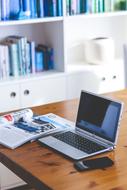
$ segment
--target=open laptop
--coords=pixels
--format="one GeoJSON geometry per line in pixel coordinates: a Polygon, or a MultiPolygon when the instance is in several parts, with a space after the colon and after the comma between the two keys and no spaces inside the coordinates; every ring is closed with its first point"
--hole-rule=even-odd
{"type": "Polygon", "coordinates": [[[62,131],[58,133],[49,135],[49,136],[39,139],[40,142],[54,149],[75,160],[79,160],[88,157],[104,152],[113,150],[116,146],[118,132],[120,121],[122,110],[122,103],[108,98],[106,97],[91,93],[85,91],[81,91],[81,95],[80,98],[78,112],[75,127],[75,129],[69,129],[65,131],[62,131]]]}

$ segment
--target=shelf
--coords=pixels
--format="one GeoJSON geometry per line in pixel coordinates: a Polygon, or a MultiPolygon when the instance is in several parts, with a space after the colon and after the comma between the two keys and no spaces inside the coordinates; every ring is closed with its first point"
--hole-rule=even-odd
{"type": "Polygon", "coordinates": [[[63,21],[63,17],[45,17],[41,18],[36,18],[32,19],[20,20],[12,20],[4,21],[0,21],[0,26],[4,26],[17,25],[31,24],[38,23],[54,22],[63,21]]]}
{"type": "Polygon", "coordinates": [[[69,64],[67,67],[67,73],[73,73],[82,72],[87,70],[88,71],[92,69],[96,69],[102,67],[106,67],[110,65],[111,65],[112,68],[114,65],[114,68],[116,64],[119,65],[117,64],[123,65],[123,59],[115,59],[114,63],[108,64],[110,63],[106,64],[97,64],[99,65],[95,64],[89,64],[85,62],[81,61],[83,62],[78,62],[73,64],[69,64]]]}
{"type": "Polygon", "coordinates": [[[0,85],[4,85],[4,83],[9,84],[12,82],[17,83],[25,81],[23,82],[25,82],[29,80],[31,81],[37,79],[38,79],[38,80],[43,78],[44,79],[52,78],[55,77],[59,77],[65,75],[64,72],[60,72],[55,70],[49,70],[51,71],[46,71],[38,73],[26,75],[26,76],[13,77],[9,77],[6,79],[1,79],[0,81],[0,85]]]}
{"type": "Polygon", "coordinates": [[[90,13],[86,14],[72,15],[65,16],[65,20],[68,20],[75,19],[73,20],[78,19],[82,19],[86,18],[84,19],[91,18],[102,18],[106,17],[104,18],[110,17],[125,16],[127,16],[127,11],[117,11],[115,12],[111,12],[97,13],[90,13]]]}

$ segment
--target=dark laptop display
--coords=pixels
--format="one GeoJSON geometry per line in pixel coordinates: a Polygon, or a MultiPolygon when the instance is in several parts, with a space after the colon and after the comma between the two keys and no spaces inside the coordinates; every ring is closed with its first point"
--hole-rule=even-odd
{"type": "Polygon", "coordinates": [[[81,129],[97,135],[110,141],[114,142],[115,140],[117,130],[121,108],[121,103],[115,102],[111,100],[100,97],[87,93],[82,92],[81,95],[78,112],[76,123],[76,127],[82,128],[81,129]]]}

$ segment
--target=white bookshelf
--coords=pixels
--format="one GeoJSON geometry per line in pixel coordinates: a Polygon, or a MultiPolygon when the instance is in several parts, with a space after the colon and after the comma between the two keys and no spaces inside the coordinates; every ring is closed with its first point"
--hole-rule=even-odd
{"type": "MultiPolygon", "coordinates": [[[[0,39],[1,39],[9,35],[17,35],[26,36],[30,40],[34,40],[38,44],[45,44],[54,48],[54,61],[55,63],[53,71],[43,72],[39,74],[22,77],[14,78],[11,77],[5,80],[0,80],[0,84],[1,92],[4,85],[3,93],[7,94],[6,91],[7,89],[8,95],[6,101],[13,102],[18,99],[17,106],[14,102],[14,107],[12,104],[4,105],[0,110],[1,112],[8,111],[19,108],[30,106],[33,106],[32,102],[27,105],[21,103],[22,101],[20,93],[21,93],[21,86],[27,81],[32,82],[33,80],[37,83],[50,79],[51,80],[55,77],[59,82],[59,78],[62,77],[66,85],[63,86],[64,92],[64,96],[59,97],[56,91],[56,97],[53,101],[68,99],[67,75],[74,73],[78,74],[83,71],[87,73],[87,67],[85,63],[84,56],[84,49],[83,42],[87,39],[98,37],[112,37],[115,43],[116,59],[123,59],[123,45],[127,40],[127,28],[126,24],[127,16],[127,11],[112,12],[106,13],[86,14],[76,15],[70,16],[66,15],[66,1],[63,1],[63,17],[53,17],[30,19],[26,20],[12,21],[0,21],[0,39]],[[13,92],[11,89],[14,84],[14,89],[17,89],[17,92],[14,91],[16,97],[10,97],[13,92]],[[75,65],[75,69],[71,69],[74,67],[70,65],[75,65]]],[[[1,102],[5,101],[4,95],[2,100],[1,98],[1,102]]],[[[38,102],[43,104],[47,102],[42,101],[38,102]]],[[[92,71],[93,68],[90,64],[89,67],[92,71]]],[[[87,79],[87,83],[90,84],[86,77],[84,84],[87,79]]],[[[121,64],[122,69],[124,64],[121,64]]],[[[73,86],[68,87],[73,89],[73,86]]],[[[38,90],[35,87],[34,91],[38,90]]],[[[44,86],[47,84],[45,81],[44,86]]],[[[76,98],[73,95],[72,98],[76,98]]],[[[107,66],[110,68],[110,65],[107,66]]],[[[100,90],[97,92],[101,92],[100,90]]],[[[28,93],[28,97],[30,96],[28,93]]],[[[123,86],[120,87],[123,88],[123,86]]]]}

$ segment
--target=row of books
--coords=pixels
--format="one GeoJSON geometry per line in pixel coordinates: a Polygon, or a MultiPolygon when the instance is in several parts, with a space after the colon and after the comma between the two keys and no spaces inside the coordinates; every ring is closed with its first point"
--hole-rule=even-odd
{"type": "Polygon", "coordinates": [[[36,46],[34,41],[28,41],[26,37],[16,36],[9,36],[0,41],[0,79],[5,79],[11,76],[16,77],[22,76],[23,75],[27,75],[31,73],[36,73],[46,71],[54,68],[54,58],[53,54],[54,54],[53,50],[54,49],[42,44],[40,44],[36,46]]]}
{"type": "Polygon", "coordinates": [[[5,20],[3,21],[10,20],[18,20],[34,18],[51,17],[58,16],[62,16],[63,12],[62,11],[62,0],[0,0],[0,20],[5,20]]]}
{"type": "Polygon", "coordinates": [[[72,15],[86,13],[97,13],[110,12],[122,10],[127,10],[127,0],[67,0],[67,15],[72,15]]]}

